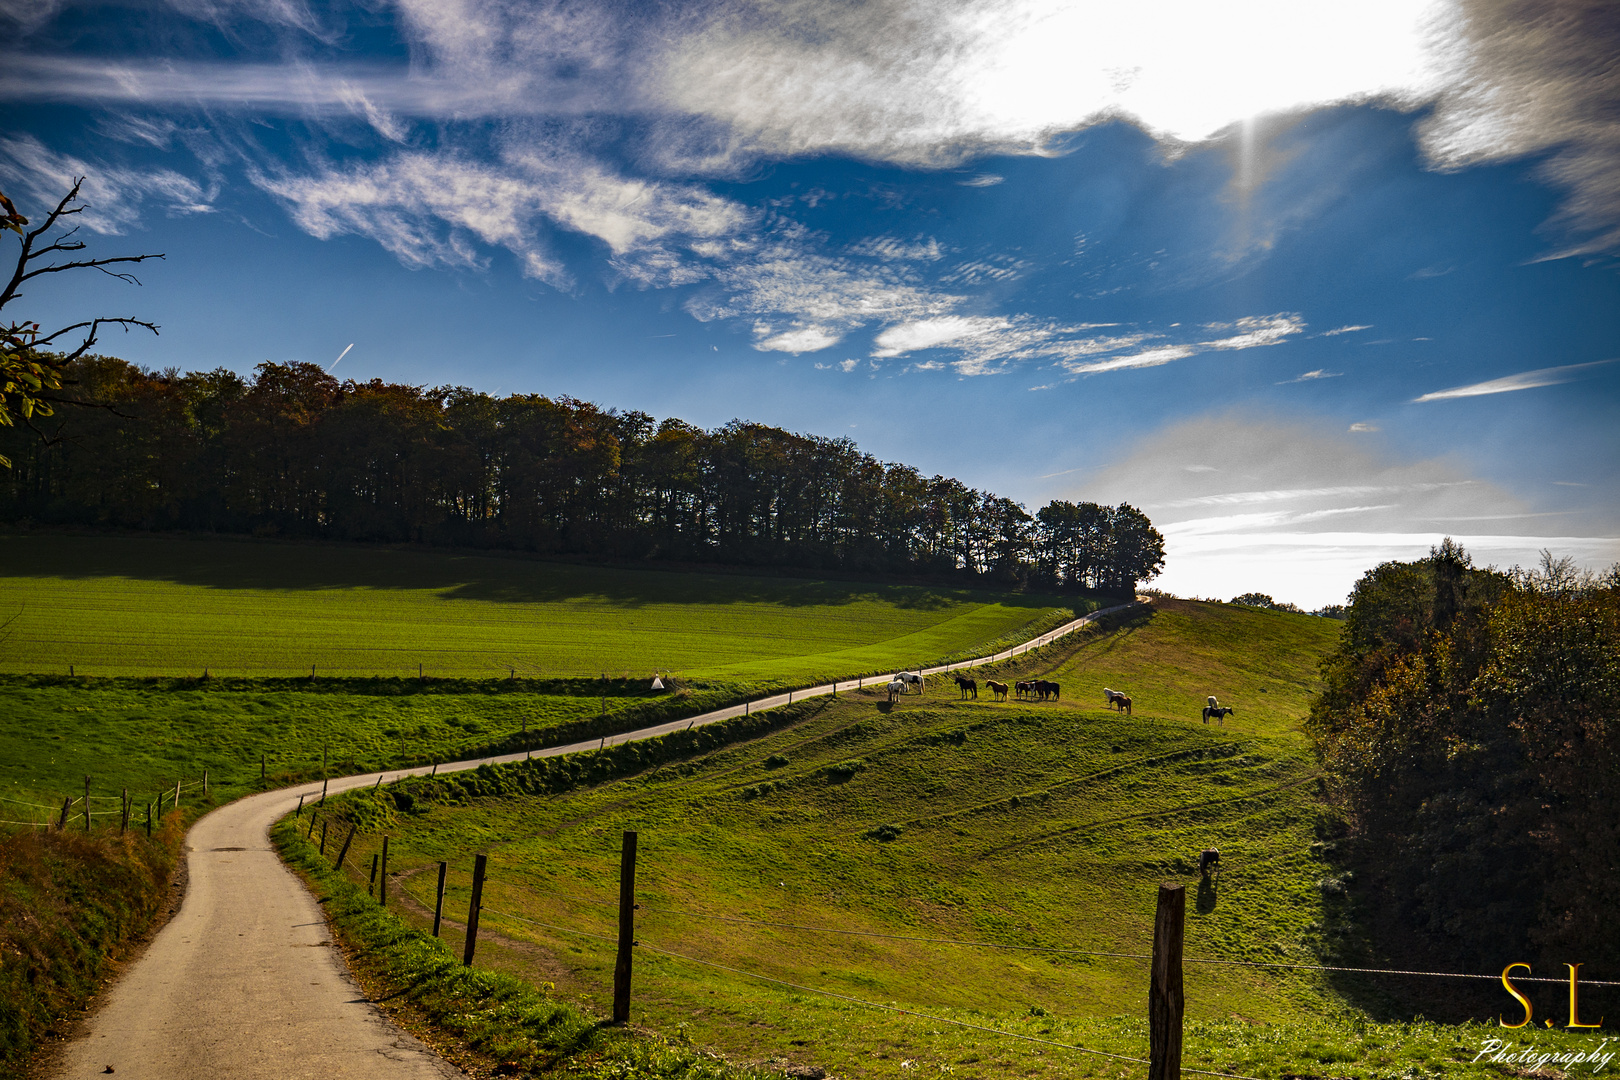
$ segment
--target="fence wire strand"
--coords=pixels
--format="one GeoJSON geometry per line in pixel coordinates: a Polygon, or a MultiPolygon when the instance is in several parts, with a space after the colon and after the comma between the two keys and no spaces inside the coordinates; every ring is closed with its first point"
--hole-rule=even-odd
{"type": "MultiPolygon", "coordinates": [[[[1075,1045],[989,1027],[886,1004],[877,1003],[833,991],[812,987],[693,957],[637,942],[637,947],[645,951],[714,968],[757,980],[840,1000],[882,1011],[886,1011],[939,1023],[1116,1060],[1139,1064],[1151,1064],[1147,1059],[1095,1050],[1075,1045]]],[[[1183,1072],[1245,1080],[1256,1079],[1235,1074],[1182,1067],[1183,1072]]]]}
{"type": "Polygon", "coordinates": [[[485,906],[481,906],[480,910],[497,916],[535,925],[616,945],[616,940],[596,934],[544,922],[504,912],[485,906]]]}

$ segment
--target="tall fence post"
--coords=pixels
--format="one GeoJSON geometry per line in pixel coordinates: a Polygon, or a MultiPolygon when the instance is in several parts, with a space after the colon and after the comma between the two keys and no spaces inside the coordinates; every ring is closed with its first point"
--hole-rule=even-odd
{"type": "Polygon", "coordinates": [[[379,906],[386,907],[386,896],[387,869],[389,837],[384,834],[381,855],[381,861],[379,883],[379,906]]]}
{"type": "MultiPolygon", "coordinates": [[[[324,857],[327,838],[328,822],[323,819],[321,823],[322,831],[322,839],[319,846],[319,854],[324,857]]],[[[312,812],[312,824],[314,818],[312,812]]]]}
{"type": "Polygon", "coordinates": [[[463,962],[465,966],[471,966],[474,958],[479,917],[481,906],[481,895],[487,867],[487,855],[480,854],[475,857],[475,862],[467,923],[463,962]]]}
{"type": "Polygon", "coordinates": [[[91,778],[86,775],[84,783],[84,825],[86,834],[90,833],[91,827],[90,784],[91,778]]]}
{"type": "Polygon", "coordinates": [[[368,879],[368,895],[373,895],[376,883],[379,861],[379,853],[374,853],[373,860],[371,866],[370,875],[368,879]]]}
{"type": "Polygon", "coordinates": [[[438,865],[438,873],[435,908],[433,927],[433,935],[437,938],[440,934],[440,930],[447,872],[447,862],[441,860],[438,865]]]}
{"type": "Polygon", "coordinates": [[[1180,1080],[1184,1002],[1182,968],[1185,904],[1185,888],[1178,884],[1162,884],[1158,891],[1149,997],[1150,1057],[1148,1080],[1180,1080]]]}
{"type": "Polygon", "coordinates": [[[127,788],[123,788],[121,796],[120,836],[126,832],[131,808],[127,788]]]}
{"type": "MultiPolygon", "coordinates": [[[[351,844],[358,830],[358,823],[351,824],[351,831],[341,848],[335,865],[337,869],[341,869],[351,844]]],[[[323,826],[323,842],[324,840],[324,824],[323,826]]]]}
{"type": "MultiPolygon", "coordinates": [[[[328,783],[328,780],[323,778],[323,786],[321,796],[318,804],[323,807],[326,800],[328,783]]],[[[323,772],[325,767],[323,762],[323,772]]]]}
{"type": "Polygon", "coordinates": [[[151,840],[152,832],[152,803],[149,801],[146,805],[146,830],[147,838],[151,840]]]}
{"type": "Polygon", "coordinates": [[[619,930],[614,980],[613,1022],[628,1023],[630,1016],[632,953],[634,942],[634,885],[637,848],[637,832],[625,831],[622,841],[619,916],[619,930]]]}

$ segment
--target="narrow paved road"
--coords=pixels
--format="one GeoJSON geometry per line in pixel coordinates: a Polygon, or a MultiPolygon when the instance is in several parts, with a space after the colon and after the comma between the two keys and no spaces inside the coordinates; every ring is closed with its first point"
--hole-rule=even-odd
{"type": "MultiPolygon", "coordinates": [[[[463,1075],[389,1020],[368,1001],[331,942],[321,908],[270,847],[269,827],[304,797],[319,796],[318,781],[242,799],[200,818],[186,838],[190,885],[181,909],[125,974],[103,997],[80,1038],[65,1047],[54,1075],[62,1080],[85,1080],[111,1072],[129,1080],[396,1080],[463,1075]]],[[[534,752],[549,757],[655,736],[835,692],[831,683],[621,735],[534,752]]],[[[1012,657],[1060,638],[1123,604],[1075,621],[991,657],[925,669],[922,674],[940,674],[1012,657]]],[[[379,773],[330,781],[330,794],[376,783],[379,773]]],[[[525,758],[518,754],[437,766],[440,773],[525,758]]],[[[836,683],[836,693],[855,689],[864,679],[836,683]]],[[[424,768],[381,774],[391,778],[430,771],[424,768]]]]}

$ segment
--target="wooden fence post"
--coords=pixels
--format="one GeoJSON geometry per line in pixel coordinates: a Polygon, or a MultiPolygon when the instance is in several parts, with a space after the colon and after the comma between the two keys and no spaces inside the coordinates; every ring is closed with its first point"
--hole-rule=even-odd
{"type": "Polygon", "coordinates": [[[177,778],[173,806],[175,809],[179,809],[182,787],[181,779],[177,778]]]}
{"type": "MultiPolygon", "coordinates": [[[[328,823],[325,819],[321,822],[322,828],[322,839],[319,846],[319,854],[324,857],[324,853],[327,839],[328,823]]],[[[313,812],[312,814],[312,824],[313,822],[313,812]]]]}
{"type": "MultiPolygon", "coordinates": [[[[358,829],[358,824],[356,823],[351,826],[351,831],[340,850],[336,863],[336,869],[341,869],[343,865],[348,851],[358,829]]],[[[324,824],[323,826],[323,842],[324,840],[324,824]]]]}
{"type": "Polygon", "coordinates": [[[1185,903],[1185,888],[1178,884],[1162,884],[1158,891],[1149,997],[1150,1061],[1148,1080],[1180,1080],[1184,1005],[1182,967],[1185,903]]]}
{"type": "Polygon", "coordinates": [[[69,815],[72,801],[72,796],[65,796],[63,805],[57,825],[57,831],[63,831],[65,828],[65,823],[69,815]]]}
{"type": "Polygon", "coordinates": [[[487,867],[487,855],[480,854],[475,857],[475,863],[467,924],[464,952],[464,966],[471,966],[473,961],[481,903],[481,895],[487,867]]]}
{"type": "Polygon", "coordinates": [[[447,870],[447,862],[441,860],[438,865],[438,876],[433,927],[433,934],[436,938],[440,935],[440,931],[447,870]]]}
{"type": "Polygon", "coordinates": [[[311,819],[306,834],[306,840],[312,838],[313,830],[316,818],[316,813],[312,810],[311,819]]]}
{"type": "Polygon", "coordinates": [[[147,838],[150,839],[152,834],[152,803],[149,801],[146,805],[146,828],[147,838]]]}
{"type": "Polygon", "coordinates": [[[84,824],[86,835],[91,831],[90,777],[86,775],[84,783],[84,824]]]}
{"type": "Polygon", "coordinates": [[[634,942],[634,885],[637,848],[637,832],[625,831],[622,840],[619,915],[619,930],[614,978],[613,1023],[628,1023],[630,1016],[632,953],[634,942]]]}
{"type": "Polygon", "coordinates": [[[379,860],[379,853],[374,853],[372,864],[368,881],[368,895],[372,895],[375,889],[379,860]]]}
{"type": "Polygon", "coordinates": [[[266,754],[261,751],[261,781],[265,780],[266,776],[266,754]]]}
{"type": "Polygon", "coordinates": [[[120,835],[123,835],[127,830],[128,821],[130,814],[130,806],[127,788],[123,788],[121,795],[120,835]]]}
{"type": "MultiPolygon", "coordinates": [[[[319,805],[323,807],[326,800],[328,780],[323,778],[323,787],[319,803],[319,805]]],[[[323,772],[324,770],[324,762],[323,764],[323,772]]]]}
{"type": "Polygon", "coordinates": [[[204,791],[203,793],[206,797],[209,793],[209,773],[206,768],[203,773],[203,785],[204,791]]]}
{"type": "Polygon", "coordinates": [[[389,837],[384,834],[382,847],[379,883],[379,903],[380,907],[386,907],[387,862],[389,837]]]}
{"type": "MultiPolygon", "coordinates": [[[[300,794],[297,808],[295,812],[295,817],[301,817],[301,813],[305,798],[305,794],[300,794]]],[[[312,812],[312,822],[314,816],[312,812]]]]}

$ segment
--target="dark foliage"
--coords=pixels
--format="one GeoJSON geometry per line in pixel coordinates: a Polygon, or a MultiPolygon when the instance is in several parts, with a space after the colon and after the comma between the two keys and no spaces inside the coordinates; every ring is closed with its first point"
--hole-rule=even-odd
{"type": "Polygon", "coordinates": [[[1584,962],[1611,975],[1620,969],[1620,927],[1609,914],[1611,881],[1620,869],[1620,595],[1616,576],[1582,580],[1549,557],[1544,572],[1510,575],[1474,568],[1466,554],[1448,540],[1424,561],[1382,564],[1356,584],[1340,645],[1323,664],[1326,688],[1313,707],[1310,725],[1333,790],[1351,814],[1367,900],[1429,953],[1472,970],[1497,971],[1510,961],[1527,961],[1558,975],[1564,963],[1584,962]]]}
{"type": "Polygon", "coordinates": [[[737,420],[713,431],[566,398],[515,395],[499,399],[463,388],[340,382],[313,364],[261,364],[251,381],[223,369],[206,373],[148,372],[111,357],[87,357],[67,367],[65,396],[103,408],[75,410],[70,422],[45,417],[46,442],[0,431],[0,446],[17,464],[0,482],[0,520],[146,529],[175,529],[507,549],[611,559],[653,559],[864,572],[957,575],[1005,584],[1123,591],[1156,575],[1163,565],[1163,538],[1135,507],[1054,501],[1032,516],[1016,503],[864,454],[848,439],[819,438],[737,420]]]}

